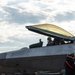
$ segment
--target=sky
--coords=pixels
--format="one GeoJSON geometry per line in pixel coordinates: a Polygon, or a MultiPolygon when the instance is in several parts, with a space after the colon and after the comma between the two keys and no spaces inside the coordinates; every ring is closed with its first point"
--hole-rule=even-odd
{"type": "Polygon", "coordinates": [[[0,0],[0,53],[5,52],[16,50],[20,49],[24,47],[29,47],[29,45],[35,43],[39,41],[39,38],[41,38],[44,43],[44,47],[46,44],[46,39],[47,37],[33,32],[29,31],[25,28],[27,26],[41,24],[47,23],[49,24],[53,24],[63,28],[68,31],[75,36],[75,0],[0,0]]]}

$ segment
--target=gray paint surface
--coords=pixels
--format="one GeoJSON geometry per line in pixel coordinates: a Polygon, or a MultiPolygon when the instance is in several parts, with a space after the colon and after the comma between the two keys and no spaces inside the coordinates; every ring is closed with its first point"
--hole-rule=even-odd
{"type": "Polygon", "coordinates": [[[75,44],[66,44],[62,45],[57,45],[44,47],[34,48],[31,49],[25,48],[20,49],[20,50],[8,52],[0,54],[0,66],[6,67],[10,67],[14,68],[25,69],[23,70],[27,69],[34,70],[34,71],[43,70],[47,70],[45,71],[49,70],[53,72],[57,72],[63,69],[64,69],[64,63],[66,56],[66,54],[73,53],[74,52],[75,54],[75,44]]]}
{"type": "Polygon", "coordinates": [[[58,45],[45,47],[42,47],[30,49],[27,48],[16,51],[10,52],[7,53],[6,58],[7,59],[12,58],[16,58],[29,57],[43,56],[57,55],[61,55],[68,54],[74,52],[75,54],[75,44],[65,44],[63,45],[58,45]]]}

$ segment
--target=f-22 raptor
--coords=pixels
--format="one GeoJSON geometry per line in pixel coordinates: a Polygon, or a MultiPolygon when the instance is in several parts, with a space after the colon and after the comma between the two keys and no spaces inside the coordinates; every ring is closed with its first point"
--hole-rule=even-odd
{"type": "Polygon", "coordinates": [[[75,53],[75,44],[74,42],[75,38],[72,34],[61,28],[55,25],[51,24],[40,24],[38,25],[26,26],[27,29],[34,32],[47,36],[51,37],[56,38],[64,39],[65,43],[63,44],[58,45],[46,46],[37,47],[33,48],[35,47],[31,48],[23,48],[19,50],[13,51],[2,53],[0,55],[0,66],[2,67],[13,68],[17,68],[23,70],[30,70],[35,72],[36,71],[45,71],[58,72],[62,70],[63,68],[64,70],[64,62],[67,54],[71,53],[75,53]]]}

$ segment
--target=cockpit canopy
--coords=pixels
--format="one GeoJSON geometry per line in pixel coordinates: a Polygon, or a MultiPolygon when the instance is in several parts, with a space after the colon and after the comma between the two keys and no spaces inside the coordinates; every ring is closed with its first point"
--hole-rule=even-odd
{"type": "Polygon", "coordinates": [[[42,34],[47,36],[56,37],[62,38],[66,40],[70,40],[74,41],[75,39],[73,35],[67,31],[65,30],[64,29],[52,24],[38,24],[40,25],[27,26],[26,27],[27,29],[37,33],[42,34]]]}

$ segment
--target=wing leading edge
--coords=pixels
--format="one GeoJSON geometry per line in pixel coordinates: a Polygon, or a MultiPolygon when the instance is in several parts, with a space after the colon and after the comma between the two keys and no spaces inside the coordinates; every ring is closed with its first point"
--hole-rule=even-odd
{"type": "Polygon", "coordinates": [[[59,27],[52,24],[38,24],[40,25],[27,26],[26,27],[28,30],[41,34],[48,36],[56,37],[63,38],[69,40],[75,40],[74,36],[72,34],[65,30],[59,27]]]}

